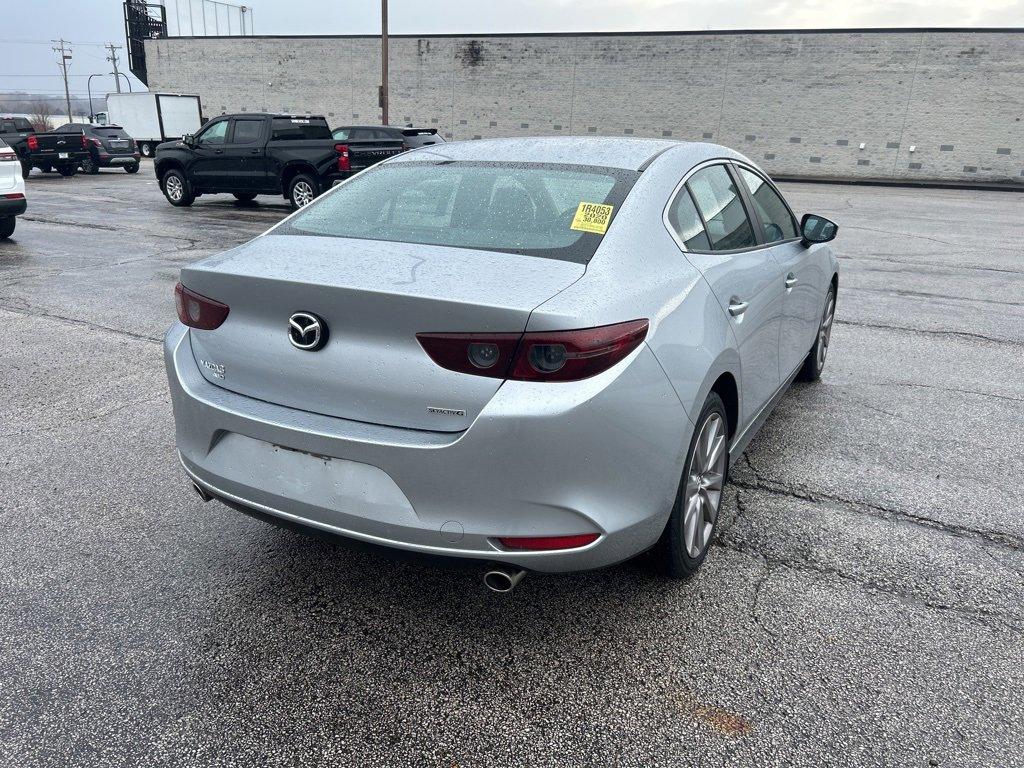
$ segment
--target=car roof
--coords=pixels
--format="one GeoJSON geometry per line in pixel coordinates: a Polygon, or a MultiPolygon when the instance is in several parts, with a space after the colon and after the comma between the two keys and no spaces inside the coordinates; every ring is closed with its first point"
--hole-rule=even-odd
{"type": "MultiPolygon", "coordinates": [[[[682,146],[692,146],[695,156],[711,145],[659,139],[586,136],[567,137],[528,137],[462,141],[429,146],[398,155],[387,162],[405,162],[425,159],[427,154],[440,155],[453,160],[544,163],[574,165],[588,165],[641,171],[659,155],[666,150],[682,146]]],[[[724,153],[733,154],[730,150],[722,148],[724,153]]]]}

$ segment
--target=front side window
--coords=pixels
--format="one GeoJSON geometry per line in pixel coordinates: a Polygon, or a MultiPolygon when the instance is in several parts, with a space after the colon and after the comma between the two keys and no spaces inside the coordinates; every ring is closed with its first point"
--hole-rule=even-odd
{"type": "Polygon", "coordinates": [[[333,133],[333,138],[336,140],[347,140],[349,137],[350,129],[346,128],[338,128],[333,133]]]}
{"type": "Polygon", "coordinates": [[[765,241],[770,243],[798,237],[796,224],[785,202],[766,180],[749,170],[742,167],[737,167],[739,174],[749,191],[751,199],[761,221],[764,231],[765,241]]]}
{"type": "Polygon", "coordinates": [[[752,225],[744,207],[740,193],[724,165],[714,165],[702,169],[693,174],[687,184],[694,201],[706,224],[706,231],[712,250],[720,251],[754,247],[758,244],[752,225]]]}
{"type": "Polygon", "coordinates": [[[251,119],[236,119],[235,124],[233,138],[233,144],[247,144],[256,143],[261,137],[263,121],[251,119]]]}
{"type": "Polygon", "coordinates": [[[707,251],[712,249],[702,221],[688,190],[685,187],[679,190],[668,211],[668,219],[671,226],[688,251],[707,251]]]}
{"type": "Polygon", "coordinates": [[[407,162],[384,164],[349,181],[301,211],[277,231],[282,234],[313,235],[455,247],[522,254],[586,264],[594,254],[615,213],[638,176],[637,172],[600,167],[518,163],[448,161],[444,162],[407,162]]]}
{"type": "Polygon", "coordinates": [[[225,143],[228,125],[229,120],[223,120],[218,122],[210,124],[208,128],[201,133],[199,137],[200,142],[206,144],[221,144],[225,143]]]}

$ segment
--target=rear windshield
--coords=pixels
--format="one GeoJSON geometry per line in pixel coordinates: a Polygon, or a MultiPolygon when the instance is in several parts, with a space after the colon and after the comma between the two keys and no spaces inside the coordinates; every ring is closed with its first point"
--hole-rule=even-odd
{"type": "Polygon", "coordinates": [[[380,165],[352,179],[301,211],[277,231],[282,234],[313,235],[458,247],[531,255],[586,264],[591,259],[615,213],[639,174],[633,171],[587,166],[443,161],[439,162],[403,162],[380,165]]]}
{"type": "Polygon", "coordinates": [[[307,140],[332,139],[331,131],[325,119],[321,118],[273,118],[272,123],[272,140],[307,140]]]}
{"type": "Polygon", "coordinates": [[[121,128],[95,128],[93,131],[94,135],[105,138],[114,139],[127,139],[131,137],[121,128]]]}
{"type": "Polygon", "coordinates": [[[5,118],[0,121],[0,132],[9,133],[31,132],[34,130],[30,122],[24,118],[5,118]]]}

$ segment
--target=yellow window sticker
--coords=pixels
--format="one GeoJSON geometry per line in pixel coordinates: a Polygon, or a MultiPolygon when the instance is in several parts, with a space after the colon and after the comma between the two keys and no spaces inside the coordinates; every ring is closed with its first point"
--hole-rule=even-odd
{"type": "Polygon", "coordinates": [[[604,235],[607,230],[613,210],[613,206],[602,204],[586,202],[580,202],[569,229],[604,235]]]}

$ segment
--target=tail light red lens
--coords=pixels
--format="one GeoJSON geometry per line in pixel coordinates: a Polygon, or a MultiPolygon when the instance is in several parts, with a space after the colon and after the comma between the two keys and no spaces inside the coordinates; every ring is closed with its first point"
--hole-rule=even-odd
{"type": "MultiPolygon", "coordinates": [[[[81,143],[83,149],[88,149],[90,141],[88,137],[83,133],[81,136],[81,143]]],[[[98,140],[96,143],[99,144],[98,140]]]]}
{"type": "Polygon", "coordinates": [[[531,537],[499,537],[499,542],[505,547],[509,549],[537,551],[546,551],[578,548],[583,547],[599,539],[599,534],[595,533],[586,534],[559,536],[531,537]]]}
{"type": "Polygon", "coordinates": [[[4,149],[0,149],[0,162],[17,161],[19,156],[13,151],[4,149]]]}
{"type": "Polygon", "coordinates": [[[419,333],[417,339],[434,362],[447,369],[463,373],[499,378],[527,381],[562,382],[586,379],[608,369],[626,357],[645,340],[649,325],[646,318],[612,325],[568,331],[516,334],[419,333]]]}
{"type": "Polygon", "coordinates": [[[199,294],[185,287],[180,282],[175,285],[175,301],[178,318],[184,324],[193,328],[205,330],[213,330],[223,324],[229,313],[229,307],[222,303],[199,294]]]}
{"type": "Polygon", "coordinates": [[[338,170],[344,172],[351,171],[351,159],[349,146],[344,144],[335,144],[335,150],[339,153],[338,164],[338,170]]]}
{"type": "Polygon", "coordinates": [[[98,148],[102,148],[102,143],[99,139],[92,137],[94,138],[89,138],[87,143],[91,143],[94,146],[98,148]]]}
{"type": "Polygon", "coordinates": [[[27,146],[30,151],[38,151],[38,140],[36,136],[30,135],[27,139],[27,146]]]}

